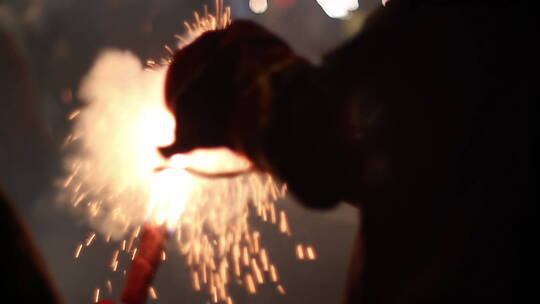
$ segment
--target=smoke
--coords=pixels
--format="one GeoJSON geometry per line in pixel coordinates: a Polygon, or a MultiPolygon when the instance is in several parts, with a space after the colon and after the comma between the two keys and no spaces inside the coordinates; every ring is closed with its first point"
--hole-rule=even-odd
{"type": "Polygon", "coordinates": [[[82,82],[79,92],[83,107],[71,115],[74,120],[73,133],[67,138],[68,150],[64,163],[68,175],[62,185],[69,191],[62,191],[73,205],[83,207],[87,212],[94,227],[109,234],[118,235],[127,227],[144,221],[145,212],[141,212],[150,198],[152,181],[155,168],[163,165],[164,159],[158,154],[157,147],[169,144],[174,140],[174,119],[165,109],[163,93],[165,67],[151,70],[145,68],[139,59],[128,51],[112,50],[105,50],[98,57],[94,65],[82,82]]]}
{"type": "Polygon", "coordinates": [[[168,161],[158,153],[157,148],[171,143],[174,139],[175,122],[172,116],[165,107],[163,90],[166,66],[153,69],[145,68],[137,57],[126,51],[108,50],[101,53],[82,83],[78,94],[84,105],[70,116],[74,119],[73,133],[67,139],[68,150],[63,162],[68,176],[60,181],[62,198],[83,212],[94,228],[107,235],[119,237],[129,230],[147,222],[167,225],[171,231],[178,229],[188,221],[191,231],[197,225],[197,238],[202,237],[203,229],[209,229],[213,234],[222,235],[231,223],[247,215],[249,202],[262,214],[262,209],[275,213],[273,202],[284,193],[269,175],[246,171],[252,166],[248,160],[227,149],[197,150],[188,154],[176,155],[168,161]],[[185,171],[186,167],[209,173],[241,171],[247,172],[236,177],[210,179],[193,175],[185,171]]]}
{"type": "Polygon", "coordinates": [[[164,107],[163,87],[166,68],[155,70],[146,70],[134,55],[126,51],[109,50],[102,53],[83,82],[79,94],[85,105],[82,116],[76,121],[74,133],[84,135],[84,149],[97,168],[92,168],[93,178],[103,180],[100,184],[109,183],[120,189],[147,185],[151,176],[147,174],[164,161],[155,148],[172,143],[174,136],[174,120],[164,107]]]}
{"type": "MultiPolygon", "coordinates": [[[[231,167],[249,167],[249,161],[229,151],[196,152],[176,158],[181,161],[169,162],[159,154],[157,148],[171,144],[174,140],[175,122],[164,103],[164,89],[166,69],[169,63],[164,57],[158,64],[152,60],[146,61],[152,68],[143,66],[139,59],[128,51],[108,50],[101,53],[81,85],[79,94],[84,106],[70,115],[70,119],[75,119],[73,132],[65,141],[69,148],[64,163],[67,175],[62,183],[61,199],[85,211],[94,227],[108,235],[121,236],[126,232],[148,222],[159,225],[165,224],[172,232],[182,226],[181,218],[188,205],[194,205],[186,218],[198,218],[196,226],[207,227],[206,217],[195,214],[215,214],[219,211],[221,221],[214,221],[216,233],[222,233],[230,220],[247,211],[247,203],[268,204],[267,200],[277,189],[271,178],[254,173],[225,181],[212,181],[191,176],[185,168],[197,166],[205,171],[217,171],[231,167]],[[210,202],[210,193],[218,193],[210,202]],[[267,189],[266,184],[274,186],[267,189]]],[[[185,22],[187,33],[182,36],[177,35],[178,43],[177,48],[190,43],[206,31],[225,28],[231,23],[231,10],[218,0],[215,14],[210,14],[206,9],[203,15],[196,13],[194,23],[185,22]]]]}

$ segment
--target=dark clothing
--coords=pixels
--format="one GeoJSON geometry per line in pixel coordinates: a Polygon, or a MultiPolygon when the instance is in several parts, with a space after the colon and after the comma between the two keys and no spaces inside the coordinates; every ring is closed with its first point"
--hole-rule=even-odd
{"type": "Polygon", "coordinates": [[[2,244],[0,258],[0,267],[3,277],[1,288],[3,300],[15,303],[33,303],[54,304],[61,303],[60,299],[48,276],[44,262],[38,254],[29,233],[16,212],[11,207],[7,199],[0,189],[0,235],[2,235],[2,244]]]}
{"type": "Polygon", "coordinates": [[[537,69],[535,48],[537,37],[536,14],[531,1],[393,0],[373,14],[357,37],[327,57],[320,67],[311,66],[277,42],[272,34],[249,22],[235,22],[228,29],[204,35],[190,46],[176,54],[168,75],[168,104],[181,124],[174,144],[164,152],[169,155],[199,147],[227,146],[249,156],[256,166],[281,177],[301,202],[314,207],[329,208],[341,201],[348,201],[362,208],[361,228],[352,258],[347,303],[392,304],[415,303],[517,303],[535,301],[535,274],[536,206],[538,199],[536,161],[536,95],[533,76],[537,69]],[[286,55],[278,63],[261,61],[274,50],[286,55]],[[223,98],[214,98],[222,87],[230,93],[223,98]],[[184,63],[198,66],[194,69],[181,68],[184,63]]]}
{"type": "MultiPolygon", "coordinates": [[[[536,246],[536,205],[538,201],[536,161],[536,94],[533,83],[537,53],[533,51],[538,32],[532,6],[526,1],[505,2],[461,1],[393,1],[375,13],[357,37],[327,57],[322,66],[307,73],[301,72],[284,95],[274,100],[273,121],[264,133],[266,154],[274,168],[300,200],[311,206],[328,207],[341,200],[352,201],[362,208],[362,226],[351,268],[348,303],[510,303],[535,302],[536,246]]],[[[281,86],[278,74],[273,82],[281,86]]]]}
{"type": "MultiPolygon", "coordinates": [[[[43,144],[38,152],[35,148],[36,138],[41,139],[46,137],[32,109],[32,90],[24,62],[11,38],[0,29],[0,181],[3,187],[18,184],[26,184],[25,190],[14,194],[27,200],[20,200],[25,203],[31,202],[29,191],[36,192],[35,176],[44,173],[39,170],[50,156],[48,146],[43,144]],[[17,137],[10,133],[13,128],[17,130],[17,137]],[[27,165],[21,167],[21,161],[27,165]],[[24,170],[25,166],[32,170],[24,170]]],[[[0,268],[3,279],[0,285],[1,303],[42,303],[51,304],[62,303],[47,274],[44,262],[39,255],[28,230],[23,224],[19,214],[15,211],[0,186],[0,233],[1,239],[0,268]]]]}

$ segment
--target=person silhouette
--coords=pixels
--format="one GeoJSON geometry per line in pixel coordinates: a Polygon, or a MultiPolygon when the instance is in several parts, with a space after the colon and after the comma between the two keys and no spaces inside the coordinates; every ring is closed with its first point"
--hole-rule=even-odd
{"type": "Polygon", "coordinates": [[[535,25],[531,1],[450,1],[393,0],[373,13],[357,36],[330,54],[317,66],[310,64],[269,31],[251,22],[239,20],[226,29],[209,32],[175,54],[167,75],[166,102],[177,121],[176,142],[160,150],[165,157],[201,148],[228,147],[247,156],[259,170],[269,172],[284,180],[301,203],[317,208],[331,208],[343,200],[360,207],[361,226],[352,256],[347,289],[347,303],[516,303],[535,298],[533,284],[528,278],[534,274],[535,205],[538,200],[536,177],[535,91],[530,73],[536,58],[532,30],[535,25]]]}

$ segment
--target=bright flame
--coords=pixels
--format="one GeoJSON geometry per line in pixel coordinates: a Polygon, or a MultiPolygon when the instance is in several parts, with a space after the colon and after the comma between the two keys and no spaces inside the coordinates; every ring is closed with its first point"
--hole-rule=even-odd
{"type": "Polygon", "coordinates": [[[212,149],[198,149],[186,154],[179,154],[173,155],[169,161],[169,165],[176,168],[186,168],[188,167],[195,168],[199,171],[211,174],[214,173],[240,171],[244,171],[249,170],[252,166],[250,162],[244,157],[227,148],[214,148],[212,149]]]}
{"type": "Polygon", "coordinates": [[[151,198],[147,207],[147,218],[151,220],[154,224],[160,225],[164,225],[171,230],[175,229],[180,218],[189,200],[193,184],[191,175],[185,171],[172,168],[166,168],[155,176],[153,181],[152,194],[151,198]]]}
{"type": "Polygon", "coordinates": [[[329,17],[334,18],[346,18],[351,12],[359,8],[358,0],[317,0],[318,3],[329,17]]]}
{"type": "MultiPolygon", "coordinates": [[[[248,182],[244,177],[215,181],[194,177],[184,169],[190,167],[206,173],[247,170],[252,166],[247,159],[227,149],[199,150],[183,155],[175,155],[167,162],[158,152],[157,148],[171,143],[174,139],[174,120],[164,105],[163,88],[165,68],[146,70],[137,58],[127,51],[109,50],[102,53],[84,81],[79,94],[86,103],[75,121],[74,135],[68,138],[79,143],[65,161],[69,174],[63,184],[71,193],[70,201],[76,206],[82,205],[87,207],[91,220],[101,231],[118,236],[129,229],[147,222],[166,224],[172,231],[179,223],[180,217],[189,202],[201,207],[207,194],[201,193],[218,191],[236,194],[220,196],[233,200],[250,201],[256,193],[248,191],[236,192],[230,189],[237,187],[251,187],[265,195],[269,190],[248,184],[261,182],[256,181],[258,174],[252,173],[248,182]]],[[[216,195],[216,202],[224,202],[222,198],[216,195]]]]}
{"type": "MultiPolygon", "coordinates": [[[[152,188],[156,179],[162,180],[161,173],[155,174],[155,168],[162,166],[165,161],[157,151],[157,147],[169,144],[174,140],[174,119],[165,107],[162,87],[165,79],[166,67],[148,71],[133,54],[127,51],[105,50],[100,56],[82,83],[79,93],[80,98],[85,104],[74,119],[73,135],[68,137],[70,151],[65,162],[68,175],[62,185],[68,189],[69,200],[76,206],[81,206],[87,209],[92,223],[101,231],[118,237],[132,227],[153,219],[148,217],[162,212],[142,212],[157,194],[152,188]]],[[[171,205],[168,200],[163,206],[171,205]]],[[[179,206],[173,210],[182,210],[179,206]]]]}

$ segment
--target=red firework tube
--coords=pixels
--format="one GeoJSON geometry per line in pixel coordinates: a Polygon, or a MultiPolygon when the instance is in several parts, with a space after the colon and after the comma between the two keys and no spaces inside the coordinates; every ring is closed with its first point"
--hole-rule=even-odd
{"type": "Polygon", "coordinates": [[[121,298],[121,304],[144,304],[147,299],[150,286],[162,260],[162,252],[168,237],[167,232],[164,227],[147,225],[143,228],[142,237],[137,252],[128,272],[126,281],[121,298]]]}

